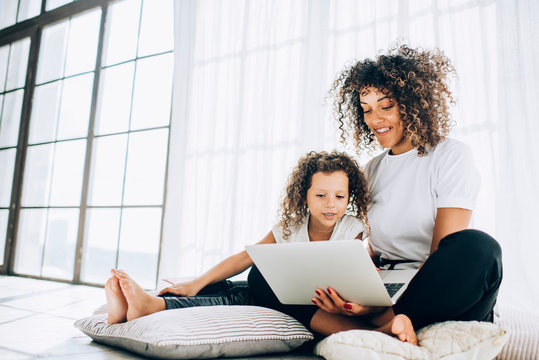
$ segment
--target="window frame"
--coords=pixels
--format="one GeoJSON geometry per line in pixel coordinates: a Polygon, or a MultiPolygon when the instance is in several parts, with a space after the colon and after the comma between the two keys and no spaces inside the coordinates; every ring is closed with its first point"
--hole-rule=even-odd
{"type": "MultiPolygon", "coordinates": [[[[40,15],[15,24],[0,30],[0,47],[26,38],[30,39],[29,56],[25,81],[18,140],[10,203],[3,262],[0,266],[0,274],[7,275],[14,275],[76,284],[103,285],[81,281],[82,262],[84,257],[83,251],[85,238],[86,214],[89,207],[88,202],[89,186],[94,140],[102,135],[95,135],[93,131],[96,118],[98,96],[101,72],[107,68],[102,61],[106,23],[109,6],[119,0],[91,0],[75,1],[46,12],[46,0],[42,0],[40,15]],[[81,198],[79,209],[79,219],[75,249],[75,255],[72,279],[67,280],[35,275],[19,274],[14,272],[19,221],[22,205],[23,178],[27,153],[32,109],[32,103],[36,86],[37,72],[42,34],[44,28],[57,22],[70,19],[82,13],[101,8],[101,15],[94,75],[88,132],[86,138],[86,149],[81,198]]],[[[168,132],[163,191],[163,200],[161,205],[148,206],[161,208],[161,218],[156,276],[159,269],[163,236],[164,216],[166,205],[167,184],[168,178],[168,160],[170,149],[170,120],[168,125],[156,128],[168,128],[168,132]]],[[[128,206],[121,204],[120,209],[140,206],[128,206]]],[[[127,133],[136,132],[128,130],[127,133]]],[[[147,56],[159,55],[160,53],[147,56]]],[[[137,55],[135,60],[140,59],[137,55]]]]}

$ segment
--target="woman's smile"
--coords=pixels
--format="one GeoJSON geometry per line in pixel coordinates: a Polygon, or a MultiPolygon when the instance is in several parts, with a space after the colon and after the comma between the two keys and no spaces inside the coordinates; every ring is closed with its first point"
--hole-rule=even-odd
{"type": "Polygon", "coordinates": [[[382,136],[387,135],[389,131],[393,129],[393,126],[388,126],[390,127],[375,128],[375,133],[380,136],[382,136]]]}

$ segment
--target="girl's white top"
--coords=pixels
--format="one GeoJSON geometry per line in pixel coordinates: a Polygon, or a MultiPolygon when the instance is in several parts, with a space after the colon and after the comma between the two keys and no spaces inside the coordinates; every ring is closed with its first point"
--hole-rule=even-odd
{"type": "MultiPolygon", "coordinates": [[[[365,239],[368,235],[367,228],[364,223],[353,216],[349,215],[344,215],[336,224],[329,240],[348,240],[355,239],[362,232],[362,239],[365,239]]],[[[284,239],[283,230],[280,223],[274,225],[272,229],[273,234],[277,243],[296,242],[310,242],[308,231],[309,216],[307,216],[303,223],[294,226],[290,226],[291,233],[286,240],[284,239]]]]}

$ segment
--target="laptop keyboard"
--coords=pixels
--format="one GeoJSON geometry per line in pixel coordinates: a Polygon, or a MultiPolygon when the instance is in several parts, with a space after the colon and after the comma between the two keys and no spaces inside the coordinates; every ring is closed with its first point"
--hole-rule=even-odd
{"type": "Polygon", "coordinates": [[[405,283],[386,283],[384,284],[388,293],[390,297],[392,297],[399,291],[401,287],[405,285],[405,283]]]}

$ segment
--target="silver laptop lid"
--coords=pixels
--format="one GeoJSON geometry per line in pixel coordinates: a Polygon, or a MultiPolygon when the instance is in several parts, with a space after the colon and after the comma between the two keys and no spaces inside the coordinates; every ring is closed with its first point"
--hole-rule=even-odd
{"type": "Polygon", "coordinates": [[[362,241],[358,240],[336,240],[302,243],[268,244],[248,246],[246,250],[282,304],[312,304],[311,299],[316,296],[315,288],[326,289],[331,286],[346,300],[364,305],[383,306],[391,306],[392,302],[379,275],[366,250],[362,241]]]}

